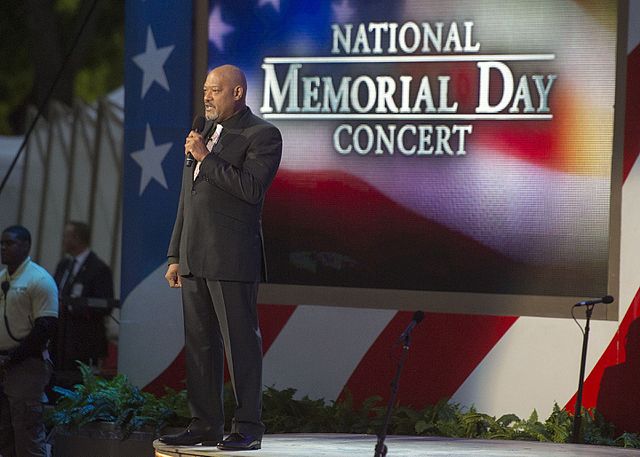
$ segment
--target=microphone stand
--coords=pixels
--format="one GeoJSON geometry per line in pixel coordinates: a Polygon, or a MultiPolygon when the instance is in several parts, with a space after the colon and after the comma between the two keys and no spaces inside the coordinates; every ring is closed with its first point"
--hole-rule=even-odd
{"type": "Polygon", "coordinates": [[[387,434],[391,413],[397,397],[398,388],[400,375],[407,356],[410,345],[410,330],[403,337],[403,348],[401,356],[399,360],[395,376],[391,384],[391,396],[388,403],[383,425],[382,430],[378,435],[377,443],[375,449],[374,457],[385,457],[387,453],[387,447],[384,443],[387,434]]]}
{"type": "Polygon", "coordinates": [[[577,395],[575,407],[575,413],[573,425],[571,443],[582,443],[581,431],[582,413],[581,415],[583,389],[586,363],[587,349],[590,327],[590,322],[593,310],[595,304],[588,304],[586,307],[586,323],[583,338],[581,360],[579,378],[577,395]]]}

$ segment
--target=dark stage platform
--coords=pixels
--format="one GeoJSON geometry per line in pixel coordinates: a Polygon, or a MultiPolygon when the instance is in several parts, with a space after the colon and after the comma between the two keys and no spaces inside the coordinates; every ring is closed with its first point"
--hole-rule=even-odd
{"type": "MultiPolygon", "coordinates": [[[[472,440],[432,437],[391,436],[386,441],[389,457],[471,457],[475,456],[490,457],[622,457],[627,456],[640,457],[640,450],[599,446],[545,443],[522,441],[472,440]]],[[[263,449],[256,451],[221,451],[214,447],[193,446],[189,447],[166,446],[158,441],[154,442],[157,457],[202,457],[206,456],[227,457],[235,456],[240,457],[334,457],[373,456],[377,437],[370,435],[304,434],[287,434],[285,435],[265,435],[263,442],[263,449]]]]}

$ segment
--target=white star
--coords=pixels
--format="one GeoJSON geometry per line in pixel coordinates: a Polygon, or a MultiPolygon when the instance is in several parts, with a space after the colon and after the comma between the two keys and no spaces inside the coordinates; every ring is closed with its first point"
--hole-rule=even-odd
{"type": "Polygon", "coordinates": [[[222,18],[220,5],[216,5],[209,16],[208,28],[210,39],[219,51],[224,51],[223,36],[228,34],[234,31],[234,27],[224,22],[222,18]]]}
{"type": "Polygon", "coordinates": [[[259,0],[258,8],[266,5],[271,4],[275,10],[275,11],[279,12],[280,10],[280,0],[259,0]]]}
{"type": "Polygon", "coordinates": [[[132,158],[141,168],[141,177],[139,195],[143,193],[152,178],[156,180],[166,189],[168,188],[162,166],[162,162],[171,148],[173,143],[168,143],[156,145],[149,125],[147,123],[144,149],[130,153],[132,158]]]}
{"type": "Polygon", "coordinates": [[[143,98],[154,81],[169,92],[169,86],[163,66],[171,53],[175,47],[174,45],[161,48],[157,48],[154,36],[150,26],[148,28],[146,47],[145,52],[137,55],[132,58],[134,62],[143,72],[143,78],[141,98],[143,98]]]}
{"type": "Polygon", "coordinates": [[[348,0],[342,0],[338,3],[332,3],[331,5],[335,21],[338,23],[346,23],[350,21],[353,17],[355,12],[355,8],[351,7],[348,0]]]}

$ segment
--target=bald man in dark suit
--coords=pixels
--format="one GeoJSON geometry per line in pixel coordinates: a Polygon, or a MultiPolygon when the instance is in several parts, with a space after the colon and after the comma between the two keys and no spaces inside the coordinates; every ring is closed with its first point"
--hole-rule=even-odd
{"type": "Polygon", "coordinates": [[[168,251],[168,267],[166,278],[171,287],[181,287],[184,313],[188,397],[192,415],[197,418],[184,432],[160,437],[163,443],[175,445],[217,445],[220,449],[241,450],[260,449],[264,426],[261,421],[262,397],[262,346],[256,309],[258,283],[264,271],[264,263],[261,217],[264,198],[279,166],[282,149],[281,134],[276,127],[254,115],[246,105],[246,79],[241,70],[230,64],[213,69],[208,75],[204,85],[204,97],[206,124],[202,134],[192,131],[185,141],[185,155],[192,154],[195,161],[193,167],[185,164],[177,216],[168,251]],[[225,351],[236,400],[236,407],[230,436],[223,440],[223,363],[225,351]]]}

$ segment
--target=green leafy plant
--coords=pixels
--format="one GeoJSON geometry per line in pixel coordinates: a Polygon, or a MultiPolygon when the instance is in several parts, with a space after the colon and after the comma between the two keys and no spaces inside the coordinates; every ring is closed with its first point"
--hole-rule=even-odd
{"type": "MultiPolygon", "coordinates": [[[[167,389],[165,396],[158,398],[131,385],[123,374],[108,380],[96,377],[88,366],[80,365],[83,382],[72,389],[53,388],[61,396],[49,416],[49,426],[79,427],[94,422],[108,421],[119,425],[124,439],[134,430],[146,428],[159,432],[165,426],[185,426],[190,415],[185,390],[179,391],[167,389]]],[[[465,408],[444,398],[437,403],[418,410],[405,406],[395,406],[391,412],[388,434],[420,435],[469,438],[545,441],[560,443],[568,442],[571,438],[573,415],[555,403],[551,414],[543,423],[535,409],[526,420],[514,414],[506,414],[498,418],[478,411],[475,407],[465,408]]],[[[370,397],[359,405],[355,405],[351,394],[347,391],[338,401],[326,402],[322,399],[313,400],[306,396],[297,399],[296,390],[291,388],[280,390],[268,386],[263,393],[263,419],[268,433],[337,433],[376,434],[381,430],[387,409],[380,396],[370,397]]],[[[640,448],[640,435],[633,433],[625,433],[616,438],[614,428],[597,410],[589,409],[583,414],[582,431],[585,443],[640,448]]],[[[235,406],[231,385],[226,385],[224,392],[224,406],[228,430],[235,406]]]]}
{"type": "Polygon", "coordinates": [[[616,442],[614,426],[606,421],[600,412],[594,409],[586,409],[582,416],[582,433],[584,437],[584,442],[589,444],[604,445],[615,445],[616,442]]]}
{"type": "Polygon", "coordinates": [[[414,428],[416,434],[423,435],[450,436],[463,436],[463,425],[459,419],[460,406],[455,403],[449,403],[445,398],[436,404],[425,408],[421,412],[421,418],[416,422],[414,428]]]}
{"type": "Polygon", "coordinates": [[[48,413],[47,422],[49,426],[78,427],[95,422],[111,422],[119,426],[124,440],[132,431],[147,428],[157,432],[166,426],[180,426],[186,424],[188,416],[186,405],[186,391],[179,392],[168,390],[164,397],[159,398],[132,385],[122,373],[109,380],[96,376],[88,365],[78,364],[82,377],[82,384],[75,385],[72,390],[54,386],[53,390],[60,395],[53,410],[48,413]]]}
{"type": "MultiPolygon", "coordinates": [[[[444,399],[419,411],[406,406],[397,406],[392,409],[388,433],[393,434],[419,435],[470,438],[542,441],[561,443],[570,441],[572,431],[573,417],[571,413],[555,404],[549,417],[543,423],[535,409],[527,419],[522,419],[514,414],[506,414],[498,418],[480,412],[474,407],[466,408],[444,399]]],[[[363,402],[360,407],[354,407],[353,400],[348,392],[340,401],[325,403],[321,400],[311,400],[307,396],[297,399],[295,389],[277,390],[273,388],[266,388],[263,420],[267,426],[267,433],[320,432],[329,433],[377,433],[381,428],[387,410],[380,397],[372,397],[363,402]]],[[[583,414],[583,432],[586,443],[640,448],[640,435],[627,433],[615,438],[613,425],[607,422],[600,413],[592,409],[583,414]]]]}
{"type": "Polygon", "coordinates": [[[570,438],[573,420],[568,411],[562,409],[555,403],[551,414],[545,422],[545,427],[550,441],[558,443],[568,442],[570,438]]]}
{"type": "Polygon", "coordinates": [[[616,438],[615,443],[616,445],[624,447],[636,448],[640,448],[640,436],[636,433],[630,433],[624,432],[620,437],[616,438]]]}

